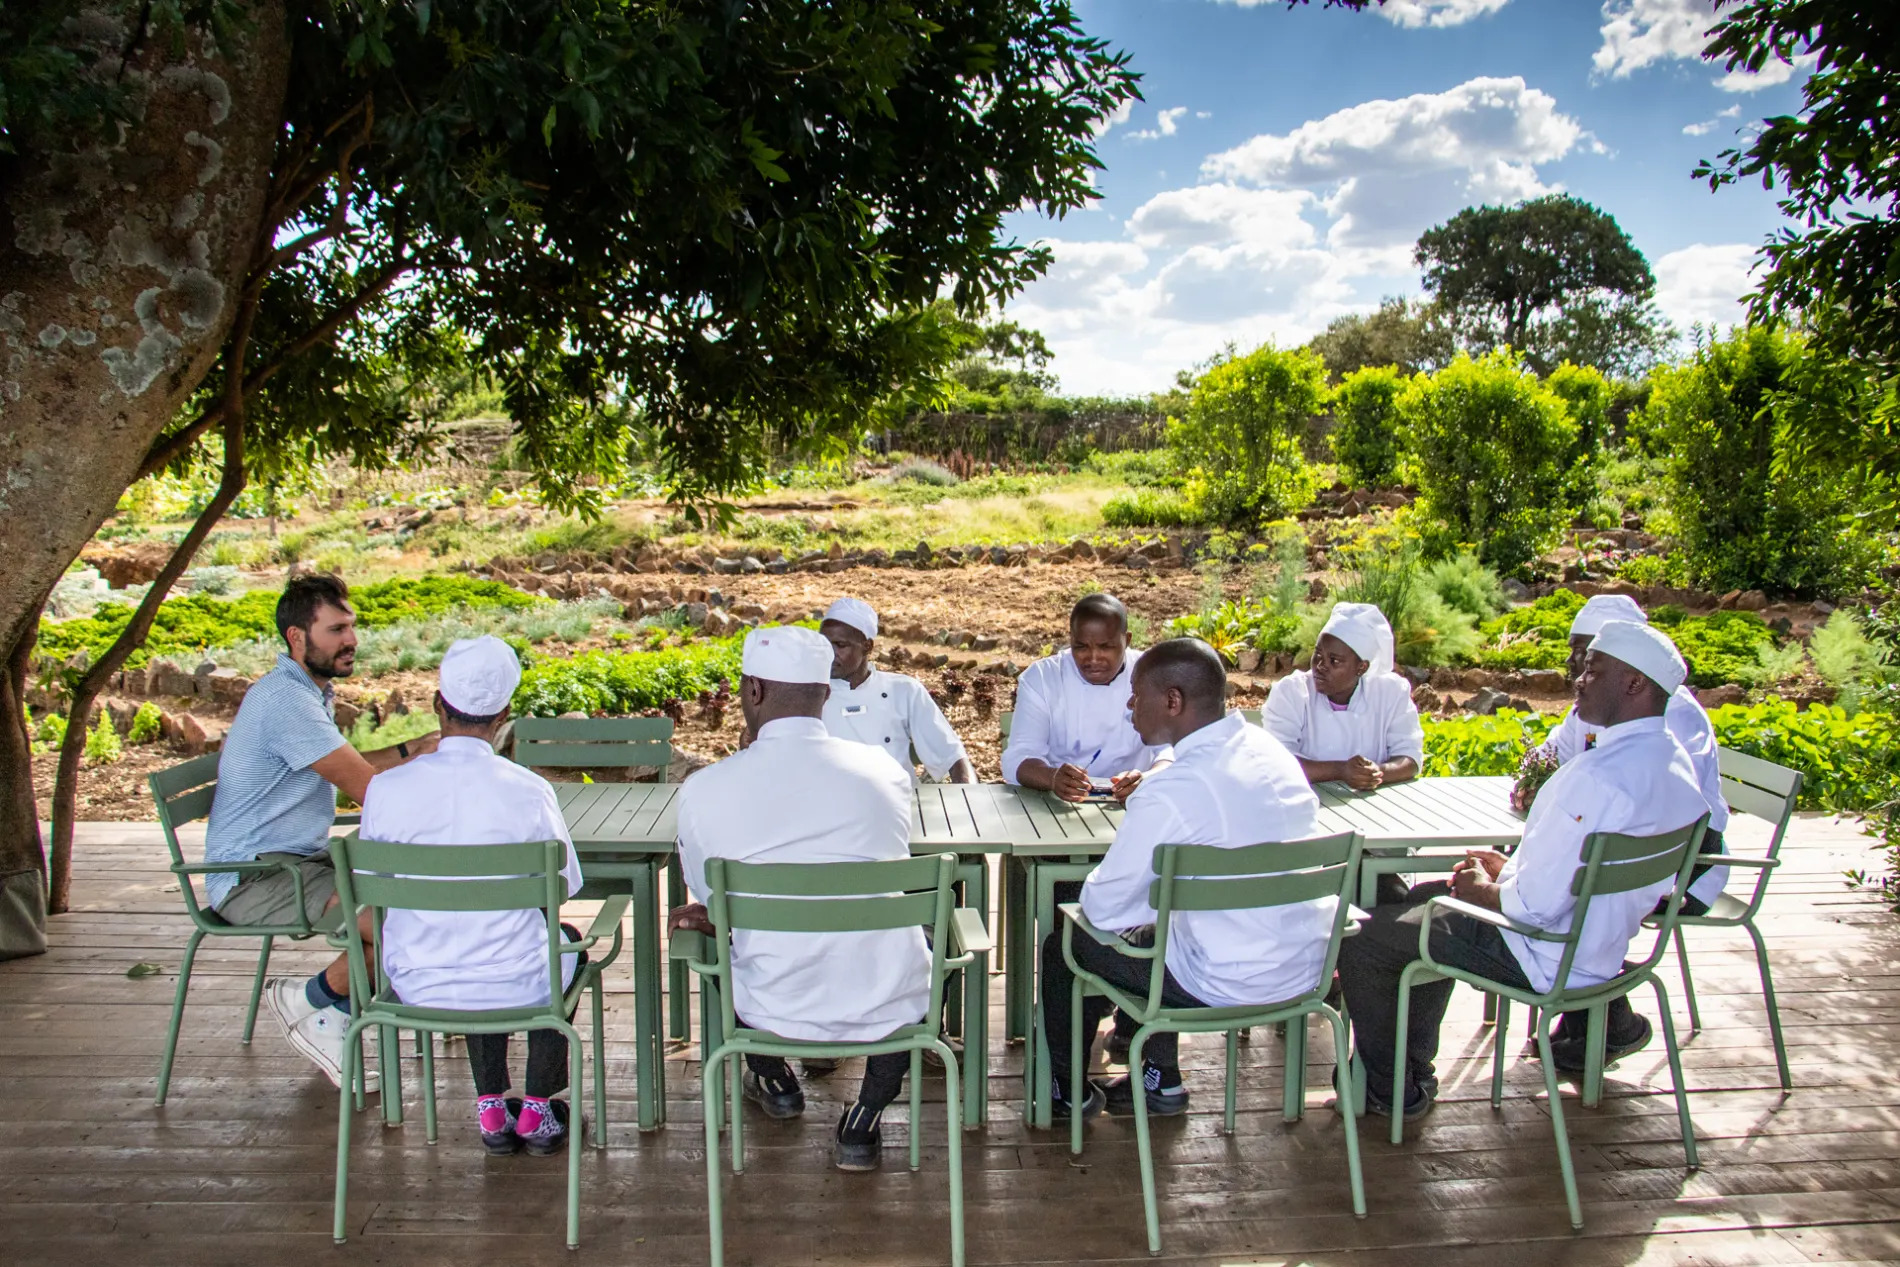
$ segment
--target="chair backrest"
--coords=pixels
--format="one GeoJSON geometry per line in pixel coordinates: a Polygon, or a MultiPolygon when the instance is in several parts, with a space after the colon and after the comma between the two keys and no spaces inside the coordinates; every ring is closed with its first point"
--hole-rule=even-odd
{"type": "MultiPolygon", "coordinates": [[[[176,834],[177,827],[208,818],[215,797],[220,754],[209,753],[148,775],[148,784],[174,868],[181,868],[186,864],[176,834]]],[[[175,872],[189,913],[197,920],[201,910],[191,876],[175,872]]]]}
{"type": "Polygon", "coordinates": [[[708,915],[716,928],[714,969],[726,986],[720,992],[726,1034],[736,1032],[731,984],[730,933],[736,930],[800,933],[837,933],[926,927],[932,930],[930,996],[926,1018],[938,1016],[942,1007],[943,967],[953,906],[956,856],[948,853],[882,861],[815,863],[746,863],[713,857],[706,862],[708,915]]]}
{"type": "Polygon", "coordinates": [[[1232,848],[1207,845],[1168,844],[1156,849],[1152,865],[1157,878],[1150,885],[1149,899],[1156,912],[1156,952],[1151,971],[1149,1009],[1159,1009],[1165,971],[1166,948],[1173,915],[1185,912],[1255,910],[1298,904],[1329,897],[1336,899],[1330,938],[1322,968],[1310,989],[1286,1003],[1321,997],[1330,984],[1356,878],[1363,842],[1358,833],[1350,832],[1289,842],[1268,842],[1232,848]]]}
{"type": "Polygon", "coordinates": [[[1001,741],[1005,747],[1009,743],[1013,722],[1013,710],[1007,710],[999,713],[999,725],[1001,741]]]}
{"type": "Polygon", "coordinates": [[[1263,709],[1243,709],[1241,712],[1244,720],[1249,723],[1258,726],[1262,724],[1263,709]]]}
{"type": "Polygon", "coordinates": [[[513,759],[522,766],[548,768],[597,768],[656,767],[665,770],[672,758],[671,740],[675,723],[669,718],[562,718],[520,717],[513,722],[513,759]]]}
{"type": "MultiPolygon", "coordinates": [[[[1803,783],[1802,773],[1769,761],[1723,747],[1717,747],[1722,795],[1731,808],[1766,820],[1773,828],[1765,856],[1776,858],[1797,805],[1803,783]]],[[[1749,904],[1750,916],[1758,908],[1765,894],[1769,869],[1757,869],[1754,891],[1749,904]]]]}
{"type": "Polygon", "coordinates": [[[363,840],[353,833],[331,841],[331,854],[348,937],[352,989],[369,999],[369,976],[357,914],[365,908],[380,914],[390,909],[450,912],[544,910],[549,936],[550,1000],[562,996],[559,912],[565,895],[565,844],[558,840],[480,845],[424,844],[363,840]]]}
{"type": "Polygon", "coordinates": [[[1568,930],[1562,938],[1563,951],[1552,981],[1552,992],[1567,989],[1567,979],[1592,902],[1599,896],[1633,892],[1667,879],[1673,881],[1662,916],[1655,924],[1657,935],[1653,945],[1635,970],[1652,969],[1660,959],[1673,932],[1708,821],[1706,813],[1688,826],[1648,837],[1608,832],[1591,833],[1584,841],[1570,888],[1575,904],[1568,930]]]}

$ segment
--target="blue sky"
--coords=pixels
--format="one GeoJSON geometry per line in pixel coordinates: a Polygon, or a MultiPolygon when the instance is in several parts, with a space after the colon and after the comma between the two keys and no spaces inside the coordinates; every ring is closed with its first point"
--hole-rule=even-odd
{"type": "Polygon", "coordinates": [[[1019,215],[1011,228],[1055,248],[1055,267],[1012,302],[1007,314],[1046,333],[1065,392],[1115,394],[1154,391],[1225,345],[1298,344],[1341,313],[1371,309],[1383,295],[1419,293],[1410,250],[1420,232],[1466,206],[1565,191],[1602,206],[1630,233],[1659,276],[1658,304],[1675,323],[1736,321],[1756,247],[1781,221],[1772,196],[1757,185],[1713,194],[1688,173],[1768,116],[1798,109],[1801,71],[1775,64],[1760,77],[1730,76],[1699,58],[1711,0],[1391,0],[1378,12],[1288,8],[1277,0],[1077,0],[1086,29],[1131,53],[1145,97],[1099,138],[1101,201],[1061,221],[1019,215]]]}

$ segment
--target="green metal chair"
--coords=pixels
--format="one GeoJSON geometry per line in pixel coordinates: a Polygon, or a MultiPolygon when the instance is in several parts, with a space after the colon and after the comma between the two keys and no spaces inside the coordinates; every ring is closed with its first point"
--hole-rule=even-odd
{"type": "Polygon", "coordinates": [[[1006,747],[1009,741],[1013,725],[1013,710],[1004,710],[999,715],[999,728],[1002,745],[1006,747]]]}
{"type": "Polygon", "coordinates": [[[1754,922],[1764,900],[1770,871],[1779,865],[1778,854],[1799,798],[1803,777],[1801,773],[1749,755],[1723,748],[1717,750],[1724,798],[1733,810],[1749,813],[1770,822],[1773,831],[1764,856],[1722,855],[1721,866],[1751,868],[1757,872],[1752,892],[1746,900],[1723,893],[1704,915],[1679,915],[1673,935],[1693,1034],[1701,1029],[1699,1013],[1683,931],[1685,927],[1746,929],[1754,946],[1781,1087],[1792,1091],[1791,1077],[1764,938],[1754,922]]]}
{"type": "Polygon", "coordinates": [[[601,769],[656,767],[664,773],[671,760],[674,723],[670,718],[552,718],[523,716],[513,722],[513,759],[520,765],[536,768],[601,769]]]}
{"type": "MultiPolygon", "coordinates": [[[[568,1038],[572,1096],[583,1095],[583,1058],[579,1035],[568,1018],[585,991],[591,1000],[594,1072],[594,1144],[605,1148],[604,1026],[601,973],[621,951],[621,925],[631,899],[626,894],[606,898],[588,933],[578,942],[564,941],[559,911],[566,894],[562,870],[566,846],[560,841],[481,845],[437,845],[365,841],[352,836],[332,843],[339,895],[345,912],[353,1019],[346,1033],[345,1058],[354,1079],[363,1066],[361,1034],[372,1025],[388,1031],[413,1030],[419,1037],[426,1137],[431,1145],[437,1138],[433,1043],[421,1036],[440,1033],[487,1034],[553,1029],[568,1038]],[[398,1000],[378,962],[374,992],[357,916],[362,909],[374,910],[379,937],[385,911],[395,909],[480,913],[513,910],[543,910],[547,929],[550,1003],[546,1006],[469,1010],[409,1006],[398,1000]],[[584,964],[564,988],[563,958],[592,948],[611,934],[611,951],[584,964]]],[[[346,1240],[347,1177],[352,1107],[349,1097],[340,1097],[333,1237],[339,1245],[346,1240]]],[[[568,1145],[567,1246],[578,1246],[581,1115],[575,1111],[568,1145]]],[[[399,1062],[385,1060],[383,1095],[400,1097],[399,1062]]]]}
{"type": "Polygon", "coordinates": [[[314,925],[304,914],[302,874],[292,865],[267,861],[186,864],[177,836],[178,828],[209,817],[217,785],[219,754],[210,753],[147,776],[170,857],[170,870],[178,879],[180,892],[194,929],[182,955],[154,1102],[162,1107],[166,1100],[196,952],[205,937],[256,938],[261,941],[241,1042],[250,1044],[275,937],[298,940],[337,933],[341,918],[340,908],[314,925]],[[274,925],[231,925],[200,899],[192,877],[230,871],[246,877],[275,871],[288,872],[295,887],[299,917],[295,921],[274,925]]]}
{"type": "MultiPolygon", "coordinates": [[[[1586,1047],[1585,1087],[1600,1082],[1605,1050],[1605,1017],[1608,1003],[1647,983],[1656,991],[1688,1169],[1697,1170],[1699,1161],[1674,1026],[1664,985],[1655,972],[1673,932],[1708,819],[1706,814],[1688,827],[1648,837],[1599,832],[1586,837],[1570,888],[1576,902],[1567,933],[1553,933],[1449,896],[1434,897],[1430,904],[1563,949],[1549,989],[1541,992],[1509,986],[1469,971],[1438,963],[1430,956],[1430,915],[1420,929],[1419,959],[1406,967],[1400,978],[1395,1032],[1402,1037],[1408,1032],[1411,989],[1417,982],[1444,979],[1463,982],[1497,998],[1491,1102],[1494,1108],[1501,1107],[1506,1043],[1512,1000],[1530,1006],[1572,1227],[1582,1228],[1582,1215],[1556,1068],[1547,1027],[1538,1021],[1539,1016],[1586,1010],[1592,1013],[1586,1047]],[[1604,983],[1571,987],[1568,978],[1591,903],[1599,896],[1634,891],[1673,877],[1674,882],[1663,915],[1653,925],[1659,934],[1646,956],[1604,983]]],[[[1391,1141],[1402,1142],[1405,1067],[1402,1056],[1393,1063],[1391,1141]]]]}
{"type": "Polygon", "coordinates": [[[876,862],[750,864],[715,858],[707,863],[707,912],[720,933],[716,938],[685,930],[673,932],[669,954],[685,961],[702,979],[702,1075],[712,1267],[724,1267],[719,1135],[722,1122],[722,1078],[730,1083],[730,1163],[735,1176],[744,1170],[739,1060],[746,1054],[832,1058],[910,1051],[910,1169],[921,1166],[923,1051],[935,1050],[944,1066],[953,1267],[964,1264],[963,1200],[958,1061],[938,1032],[946,976],[982,963],[991,943],[977,911],[955,906],[953,890],[958,859],[952,853],[876,862]],[[730,932],[735,929],[800,933],[834,933],[920,927],[931,929],[930,999],[919,1023],[902,1027],[882,1039],[865,1042],[803,1042],[736,1025],[731,984],[730,932]]]}
{"type": "MultiPolygon", "coordinates": [[[[1156,913],[1154,946],[1140,949],[1088,922],[1078,903],[1062,903],[1064,958],[1076,978],[1071,992],[1072,1030],[1071,1070],[1078,1079],[1086,1067],[1081,1019],[1084,997],[1091,994],[1106,997],[1140,1025],[1130,1043],[1128,1067],[1138,1079],[1145,1042],[1156,1032],[1225,1034],[1225,1132],[1235,1132],[1238,1035],[1243,1028],[1293,1022],[1304,1026],[1306,1016],[1319,1015],[1332,1024],[1337,1052],[1350,1049],[1345,1019],[1325,1002],[1350,912],[1350,901],[1362,840],[1355,832],[1321,838],[1229,848],[1204,845],[1163,845],[1155,851],[1149,899],[1156,913]],[[1161,1005],[1171,915],[1184,911],[1241,911],[1286,906],[1326,897],[1335,898],[1335,912],[1323,962],[1310,989],[1292,998],[1268,1004],[1233,1007],[1168,1008],[1161,1005]],[[1132,994],[1077,966],[1072,948],[1077,930],[1128,957],[1151,960],[1149,987],[1144,994],[1132,994]]],[[[1151,1133],[1145,1095],[1133,1096],[1149,1253],[1159,1255],[1161,1247],[1151,1133]]],[[[1354,1097],[1350,1091],[1350,1070],[1342,1060],[1339,1078],[1352,1204],[1356,1217],[1366,1213],[1354,1097]]],[[[1083,1146],[1083,1115],[1070,1114],[1071,1152],[1080,1156],[1083,1146]]],[[[1288,1069],[1287,1079],[1304,1076],[1288,1069]]]]}

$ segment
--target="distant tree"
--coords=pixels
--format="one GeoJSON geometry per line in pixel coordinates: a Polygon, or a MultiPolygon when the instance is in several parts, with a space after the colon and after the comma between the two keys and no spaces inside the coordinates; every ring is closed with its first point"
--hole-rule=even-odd
{"type": "Polygon", "coordinates": [[[1813,348],[1840,365],[1861,365],[1875,382],[1873,407],[1854,412],[1825,411],[1791,430],[1779,457],[1869,483],[1868,491],[1887,525],[1900,521],[1900,155],[1900,10],[1885,0],[1716,0],[1718,18],[1703,56],[1732,70],[1756,71],[1806,55],[1816,59],[1814,72],[1804,81],[1801,111],[1768,119],[1746,144],[1699,165],[1694,174],[1715,188],[1755,177],[1782,192],[1779,205],[1789,220],[1763,246],[1766,266],[1751,302],[1755,321],[1788,320],[1807,331],[1813,348]]]}
{"type": "Polygon", "coordinates": [[[1404,452],[1404,431],[1396,405],[1409,376],[1394,365],[1372,365],[1351,372],[1329,398],[1334,425],[1328,436],[1343,479],[1356,487],[1373,487],[1395,483],[1398,477],[1400,460],[1404,452]]]}
{"type": "Polygon", "coordinates": [[[1452,334],[1433,304],[1388,296],[1374,312],[1350,314],[1333,319],[1323,332],[1311,339],[1305,347],[1321,355],[1335,383],[1359,369],[1392,365],[1407,374],[1433,371],[1449,363],[1454,354],[1452,334]]]}
{"type": "Polygon", "coordinates": [[[1465,349],[1478,354],[1505,347],[1515,350],[1542,375],[1567,360],[1592,367],[1614,377],[1634,377],[1656,361],[1674,335],[1653,305],[1656,281],[1643,255],[1610,215],[1569,195],[1547,195],[1509,207],[1471,207],[1421,235],[1413,257],[1423,271],[1423,283],[1465,349]]]}
{"type": "Polygon", "coordinates": [[[1545,386],[1564,401],[1576,428],[1576,440],[1568,461],[1569,503],[1582,507],[1596,495],[1599,475],[1610,426],[1611,412],[1618,394],[1614,385],[1595,369],[1566,362],[1546,376],[1545,386]]]}
{"type": "Polygon", "coordinates": [[[1301,442],[1310,419],[1322,409],[1326,393],[1324,364],[1317,354],[1303,350],[1280,350],[1268,344],[1247,355],[1221,361],[1202,372],[1193,384],[1185,417],[1170,422],[1168,436],[1182,469],[1189,474],[1189,496],[1203,521],[1247,531],[1308,503],[1315,489],[1315,478],[1302,453],[1301,442]]]}

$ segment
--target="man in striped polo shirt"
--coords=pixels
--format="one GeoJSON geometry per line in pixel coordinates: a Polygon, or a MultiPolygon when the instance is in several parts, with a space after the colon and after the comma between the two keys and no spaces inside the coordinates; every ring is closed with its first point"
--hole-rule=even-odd
{"type": "MultiPolygon", "coordinates": [[[[352,673],[357,642],[347,586],[337,577],[316,574],[291,577],[276,607],[276,625],[287,646],[273,670],[248,690],[222,748],[217,786],[206,832],[206,863],[264,860],[282,863],[281,869],[244,876],[229,872],[206,875],[206,897],[220,916],[233,925],[293,924],[301,912],[317,927],[333,930],[342,923],[328,848],[339,789],[360,805],[373,775],[435,748],[436,735],[361,754],[350,745],[335,724],[332,680],[352,673]],[[295,871],[302,881],[303,911],[299,912],[295,871]]],[[[343,1034],[347,1024],[348,968],[341,956],[308,981],[282,977],[268,981],[265,998],[292,1045],[312,1060],[340,1088],[343,1077],[343,1034]]],[[[365,920],[366,942],[373,931],[365,920]]]]}

